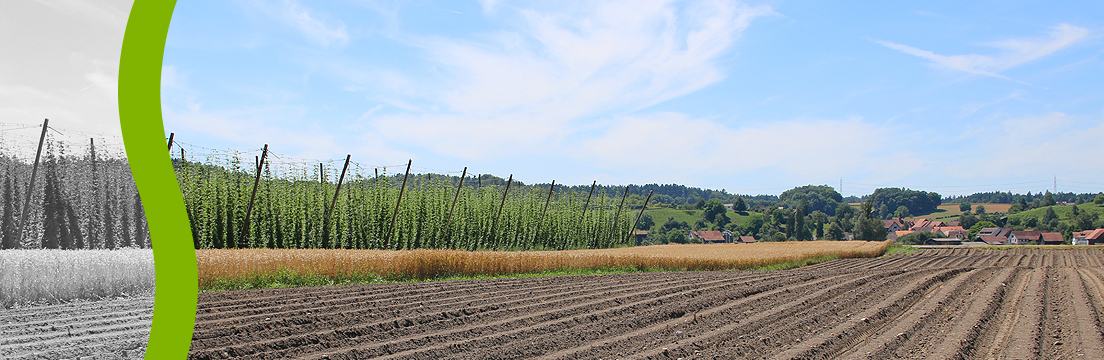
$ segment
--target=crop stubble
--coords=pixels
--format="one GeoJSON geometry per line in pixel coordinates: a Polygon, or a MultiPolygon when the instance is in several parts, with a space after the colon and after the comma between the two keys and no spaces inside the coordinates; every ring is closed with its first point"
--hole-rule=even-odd
{"type": "Polygon", "coordinates": [[[795,358],[818,359],[849,358],[1090,358],[1104,353],[1104,251],[1099,249],[1039,250],[930,249],[906,255],[867,259],[842,259],[788,271],[701,271],[360,285],[333,287],[230,291],[201,294],[190,355],[191,359],[307,359],[531,358],[550,359],[603,358],[795,358]]]}

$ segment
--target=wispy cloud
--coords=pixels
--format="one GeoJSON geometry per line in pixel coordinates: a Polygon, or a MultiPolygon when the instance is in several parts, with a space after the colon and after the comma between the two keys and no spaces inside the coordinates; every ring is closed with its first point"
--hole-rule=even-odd
{"type": "Polygon", "coordinates": [[[1026,93],[1021,90],[1017,90],[1006,96],[990,102],[980,102],[970,103],[962,106],[962,111],[959,117],[963,117],[971,115],[983,108],[993,106],[1012,99],[1022,99],[1026,93]]]}
{"type": "Polygon", "coordinates": [[[693,92],[723,79],[725,75],[715,64],[754,19],[775,14],[769,7],[752,7],[727,1],[707,1],[685,4],[666,1],[633,1],[624,3],[588,2],[553,10],[517,9],[485,2],[485,8],[495,8],[496,18],[514,16],[508,21],[522,24],[515,29],[499,31],[473,39],[433,38],[411,40],[424,50],[445,79],[429,102],[439,104],[438,109],[420,113],[376,116],[376,126],[385,136],[455,155],[479,158],[548,150],[547,145],[566,135],[581,130],[578,122],[607,114],[631,112],[693,92]],[[469,135],[482,139],[477,143],[461,138],[469,135]]]}
{"type": "Polygon", "coordinates": [[[273,17],[296,29],[307,39],[324,47],[332,45],[340,46],[346,44],[349,38],[345,24],[339,20],[331,21],[324,21],[318,13],[312,14],[312,10],[305,7],[293,0],[285,0],[278,4],[258,2],[258,5],[273,17]]]}
{"type": "Polygon", "coordinates": [[[1088,29],[1064,23],[1051,28],[1046,38],[1028,38],[1012,39],[981,44],[1004,51],[998,54],[992,55],[969,54],[963,55],[941,55],[930,51],[888,41],[876,39],[870,40],[886,47],[929,60],[933,66],[962,71],[975,74],[1005,78],[1000,72],[1046,56],[1088,38],[1090,33],[1088,29]]]}

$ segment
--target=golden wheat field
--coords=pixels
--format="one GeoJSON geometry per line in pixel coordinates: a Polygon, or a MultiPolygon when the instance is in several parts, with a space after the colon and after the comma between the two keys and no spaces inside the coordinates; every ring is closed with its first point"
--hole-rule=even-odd
{"type": "Polygon", "coordinates": [[[26,304],[51,304],[80,299],[94,300],[126,296],[140,296],[153,295],[155,288],[155,272],[152,249],[88,250],[67,250],[37,249],[33,250],[0,250],[0,306],[5,308],[26,304]]]}
{"type": "Polygon", "coordinates": [[[424,279],[461,275],[498,275],[570,269],[593,269],[611,267],[630,267],[638,269],[681,270],[710,270],[747,269],[828,256],[838,256],[844,258],[875,257],[884,253],[890,242],[840,241],[813,241],[743,244],[717,244],[667,245],[584,250],[546,251],[514,251],[410,250],[284,249],[202,249],[196,251],[200,288],[220,280],[269,275],[284,271],[300,274],[310,274],[338,278],[354,274],[374,274],[384,278],[415,278],[424,279]]]}

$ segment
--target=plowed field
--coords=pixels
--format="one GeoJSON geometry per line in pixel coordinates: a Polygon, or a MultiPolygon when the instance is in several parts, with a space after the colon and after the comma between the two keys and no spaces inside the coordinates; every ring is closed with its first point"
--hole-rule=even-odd
{"type": "Polygon", "coordinates": [[[676,272],[388,284],[216,292],[201,294],[189,359],[251,359],[495,359],[780,358],[786,359],[925,358],[1099,359],[1104,355],[1104,249],[1057,250],[1023,249],[1011,250],[933,249],[906,255],[867,259],[843,259],[788,271],[676,272]]]}
{"type": "Polygon", "coordinates": [[[0,358],[7,360],[26,359],[137,359],[143,358],[150,331],[154,301],[152,297],[144,297],[114,300],[94,301],[83,301],[59,305],[28,307],[0,310],[0,358]]]}

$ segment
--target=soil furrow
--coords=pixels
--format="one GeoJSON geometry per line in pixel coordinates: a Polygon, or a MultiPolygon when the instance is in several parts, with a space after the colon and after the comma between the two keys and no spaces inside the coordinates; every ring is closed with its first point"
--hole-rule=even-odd
{"type": "Polygon", "coordinates": [[[989,359],[1032,359],[1038,357],[1037,344],[1039,317],[1042,310],[1042,303],[1040,294],[1042,278],[1046,275],[1042,269],[1021,268],[1025,274],[1016,282],[1012,286],[1014,290],[1000,311],[1003,315],[998,317],[1000,326],[994,333],[991,340],[987,341],[987,350],[978,352],[976,358],[989,359]]]}
{"type": "Polygon", "coordinates": [[[1089,358],[1103,351],[1102,317],[1104,313],[1104,250],[1023,248],[1008,250],[959,248],[955,249],[925,249],[909,254],[866,259],[840,259],[793,270],[736,272],[681,272],[368,285],[340,287],[237,291],[200,295],[200,311],[189,359],[365,359],[475,358],[505,359],[764,358],[834,359],[911,357],[980,359],[1089,358]]]}
{"type": "MultiPolygon", "coordinates": [[[[530,357],[540,356],[544,359],[566,358],[589,357],[601,354],[613,355],[634,346],[635,341],[643,338],[672,337],[689,318],[694,326],[710,328],[744,319],[751,314],[742,310],[750,310],[752,303],[764,307],[777,307],[795,303],[802,307],[808,303],[808,299],[804,298],[785,302],[795,292],[801,292],[811,288],[819,293],[825,293],[841,287],[852,287],[859,283],[866,283],[874,274],[847,280],[850,275],[838,275],[802,283],[788,288],[779,287],[747,297],[730,297],[711,302],[694,304],[690,306],[671,305],[643,314],[636,313],[616,319],[612,326],[608,326],[604,323],[593,323],[568,331],[556,333],[555,337],[565,339],[562,343],[576,344],[580,342],[566,340],[582,340],[581,346],[559,349],[552,354],[547,351],[535,352],[530,349],[525,349],[525,344],[512,343],[513,348],[508,350],[492,349],[480,352],[490,354],[494,351],[501,351],[507,355],[530,357]],[[682,312],[683,316],[670,316],[670,308],[675,308],[675,314],[682,312]]],[[[683,332],[685,337],[694,335],[683,332]]]]}
{"type": "Polygon", "coordinates": [[[945,302],[956,294],[961,293],[964,287],[972,280],[985,274],[982,270],[973,269],[961,274],[956,274],[941,283],[931,287],[923,296],[919,297],[907,307],[907,311],[901,313],[900,317],[888,323],[889,327],[877,329],[877,334],[862,340],[861,344],[843,351],[840,356],[846,358],[881,358],[894,357],[893,352],[904,345],[917,333],[923,331],[924,324],[930,322],[944,306],[945,302]]]}
{"type": "MultiPolygon", "coordinates": [[[[559,287],[540,287],[539,291],[525,288],[509,288],[504,291],[493,291],[488,294],[484,294],[474,291],[463,296],[453,296],[437,298],[430,295],[416,299],[378,299],[374,302],[355,298],[339,301],[299,303],[288,304],[277,311],[264,312],[260,311],[246,313],[236,312],[237,316],[229,315],[216,321],[197,321],[195,326],[209,328],[231,328],[235,331],[264,331],[272,326],[264,324],[272,319],[295,323],[304,323],[303,318],[309,318],[311,323],[323,324],[337,317],[344,317],[352,312],[370,312],[380,316],[398,316],[413,311],[420,313],[431,313],[438,309],[455,310],[490,304],[503,304],[518,301],[523,298],[534,299],[600,290],[626,289],[654,284],[661,284],[669,280],[663,278],[640,282],[621,282],[596,289],[583,277],[571,277],[559,287]],[[364,303],[377,305],[371,308],[365,308],[364,303]],[[239,324],[246,324],[244,328],[239,324]]],[[[227,336],[225,331],[213,331],[200,336],[193,336],[195,340],[227,336]]]]}
{"type": "Polygon", "coordinates": [[[1085,283],[1081,273],[1074,268],[1062,268],[1063,283],[1069,290],[1069,299],[1072,303],[1072,315],[1073,334],[1069,348],[1072,356],[1082,358],[1087,355],[1099,355],[1104,354],[1104,334],[1098,326],[1097,321],[1099,315],[1092,304],[1093,298],[1085,292],[1085,283]]]}
{"type": "Polygon", "coordinates": [[[951,324],[950,331],[941,334],[943,338],[929,358],[934,359],[962,359],[973,356],[981,347],[978,340],[983,330],[987,329],[992,318],[1005,300],[1008,292],[1008,283],[1012,282],[1018,272],[1016,268],[1004,267],[999,274],[987,281],[985,288],[973,295],[968,305],[962,308],[959,316],[951,324]]]}
{"type": "MultiPolygon", "coordinates": [[[[418,303],[402,304],[397,308],[387,306],[370,308],[357,301],[338,309],[326,308],[314,315],[318,304],[303,304],[296,307],[314,306],[299,311],[292,316],[281,318],[276,317],[283,312],[262,319],[258,316],[236,319],[234,325],[218,324],[197,324],[197,329],[203,327],[210,329],[205,335],[193,336],[193,346],[212,347],[248,344],[241,341],[241,337],[283,338],[307,334],[313,331],[324,332],[340,330],[326,325],[335,322],[349,322],[348,318],[357,318],[361,323],[368,321],[372,323],[360,327],[370,327],[401,320],[411,320],[416,324],[474,315],[488,316],[487,312],[493,312],[523,303],[544,303],[548,301],[566,301],[577,298],[584,298],[596,291],[610,295],[663,285],[672,285],[672,281],[680,283],[696,282],[698,273],[694,276],[683,279],[660,278],[641,283],[626,282],[622,276],[604,276],[611,285],[598,287],[600,277],[586,276],[569,277],[571,287],[558,292],[549,291],[539,296],[535,294],[521,294],[525,296],[481,298],[469,296],[464,303],[459,302],[427,307],[418,303]],[[211,342],[206,339],[217,339],[218,342],[211,342]]],[[[729,281],[744,281],[752,276],[737,276],[729,281]]],[[[410,326],[400,325],[386,328],[405,328],[410,326]]]]}
{"type": "MultiPolygon", "coordinates": [[[[654,288],[626,288],[624,294],[614,298],[600,298],[595,300],[593,295],[587,294],[558,298],[552,301],[541,303],[528,303],[527,298],[484,308],[472,314],[442,315],[438,316],[432,315],[421,318],[401,318],[381,321],[371,324],[334,328],[308,333],[294,333],[282,338],[247,344],[236,344],[220,352],[248,354],[257,353],[271,343],[294,343],[313,344],[309,346],[301,346],[281,352],[280,356],[297,356],[301,352],[308,353],[341,346],[327,344],[333,342],[342,342],[357,338],[364,340],[371,338],[377,341],[388,339],[379,345],[384,353],[393,352],[395,346],[418,346],[413,341],[426,337],[418,331],[429,331],[435,329],[452,329],[448,333],[459,332],[477,333],[492,332],[487,328],[506,327],[515,323],[523,323],[529,319],[540,317],[552,317],[573,316],[581,312],[586,312],[589,305],[607,302],[637,301],[632,299],[648,298],[663,294],[684,291],[694,286],[689,284],[678,284],[673,286],[654,288]],[[490,323],[475,325],[483,319],[491,319],[490,323]],[[559,304],[567,305],[573,302],[581,302],[581,304],[565,307],[559,304]],[[456,327],[475,320],[476,324],[456,327]]],[[[732,286],[727,284],[731,279],[708,282],[714,287],[732,286]]],[[[616,292],[604,295],[618,295],[616,292]]],[[[221,355],[217,349],[214,355],[221,355]]],[[[193,350],[197,344],[193,342],[193,350]]]]}

